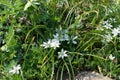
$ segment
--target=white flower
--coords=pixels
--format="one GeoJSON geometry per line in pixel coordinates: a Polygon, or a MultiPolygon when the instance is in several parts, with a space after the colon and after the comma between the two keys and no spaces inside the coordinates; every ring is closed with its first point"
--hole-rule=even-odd
{"type": "Polygon", "coordinates": [[[45,48],[49,48],[51,44],[51,40],[50,39],[46,42],[42,42],[44,43],[40,46],[43,46],[45,48]]]}
{"type": "Polygon", "coordinates": [[[111,29],[113,26],[107,21],[109,20],[103,22],[103,27],[107,29],[111,29]]]}
{"type": "Polygon", "coordinates": [[[114,60],[116,58],[111,54],[110,53],[109,58],[110,60],[114,60]]]}
{"type": "Polygon", "coordinates": [[[55,50],[58,46],[59,48],[60,43],[59,40],[55,39],[52,39],[51,44],[50,42],[50,47],[54,48],[55,50]]]}
{"type": "Polygon", "coordinates": [[[112,31],[112,33],[114,37],[118,35],[120,33],[120,29],[118,28],[114,28],[112,31]]]}
{"type": "Polygon", "coordinates": [[[66,33],[62,32],[60,33],[55,33],[57,34],[53,35],[54,39],[58,39],[60,41],[68,41],[69,39],[69,35],[66,33]]]}
{"type": "Polygon", "coordinates": [[[77,44],[77,41],[74,41],[79,37],[77,36],[74,37],[73,35],[70,37],[71,41],[68,41],[68,44],[72,41],[73,44],[77,44]]]}
{"type": "Polygon", "coordinates": [[[58,52],[58,58],[62,58],[63,60],[63,58],[68,56],[66,53],[67,51],[63,49],[61,49],[61,52],[58,52]]]}
{"type": "Polygon", "coordinates": [[[54,39],[58,39],[59,41],[59,37],[60,37],[58,33],[57,32],[54,36],[53,34],[54,39]]]}
{"type": "Polygon", "coordinates": [[[40,46],[43,46],[45,48],[52,48],[57,49],[55,48],[59,47],[60,43],[59,40],[55,39],[50,40],[50,39],[46,42],[42,42],[44,43],[40,46]]]}
{"type": "Polygon", "coordinates": [[[8,72],[14,74],[19,74],[19,70],[21,69],[20,65],[16,65],[18,66],[13,66],[13,68],[8,72]]]}
{"type": "Polygon", "coordinates": [[[110,18],[108,19],[112,22],[117,22],[115,18],[110,18]]]}
{"type": "Polygon", "coordinates": [[[106,34],[108,35],[105,35],[105,38],[107,42],[110,42],[113,38],[110,34],[106,34]]]}
{"type": "Polygon", "coordinates": [[[111,24],[108,24],[103,26],[104,27],[107,29],[111,29],[112,25],[111,24]]]}
{"type": "Polygon", "coordinates": [[[69,35],[68,34],[64,34],[64,37],[63,37],[65,41],[68,41],[69,39],[69,35]]]}

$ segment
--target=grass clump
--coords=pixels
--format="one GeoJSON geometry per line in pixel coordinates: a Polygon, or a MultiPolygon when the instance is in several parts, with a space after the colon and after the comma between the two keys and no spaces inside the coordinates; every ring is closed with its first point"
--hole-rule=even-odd
{"type": "Polygon", "coordinates": [[[119,5],[119,1],[111,0],[81,0],[27,0],[4,0],[0,2],[0,41],[0,79],[5,80],[11,79],[9,80],[62,80],[64,75],[68,75],[69,80],[73,80],[76,75],[82,71],[95,71],[112,78],[118,80],[120,79],[120,54],[119,56],[120,50],[120,26],[119,5]]]}

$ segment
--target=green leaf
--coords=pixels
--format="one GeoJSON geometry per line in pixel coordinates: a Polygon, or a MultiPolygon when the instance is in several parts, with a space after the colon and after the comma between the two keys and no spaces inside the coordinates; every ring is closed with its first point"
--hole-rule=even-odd
{"type": "Polygon", "coordinates": [[[28,1],[25,6],[24,9],[25,12],[30,6],[37,7],[34,5],[36,5],[40,4],[36,2],[38,0],[28,0],[28,1]]]}
{"type": "Polygon", "coordinates": [[[14,37],[14,30],[12,25],[11,27],[10,25],[9,30],[6,36],[6,43],[8,51],[14,51],[15,48],[17,43],[16,39],[14,37]]]}
{"type": "Polygon", "coordinates": [[[32,4],[32,2],[28,0],[27,4],[25,5],[24,10],[25,12],[32,4]]]}
{"type": "Polygon", "coordinates": [[[8,46],[9,44],[10,46],[11,42],[13,42],[14,34],[14,30],[12,26],[11,27],[10,25],[9,30],[6,36],[6,42],[8,46]]]}

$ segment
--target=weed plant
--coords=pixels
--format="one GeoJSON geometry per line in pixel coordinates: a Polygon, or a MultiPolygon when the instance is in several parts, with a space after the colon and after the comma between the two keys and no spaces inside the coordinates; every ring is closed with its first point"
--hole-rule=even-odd
{"type": "Polygon", "coordinates": [[[83,71],[95,71],[105,76],[107,76],[117,80],[120,80],[120,14],[119,16],[120,10],[120,0],[0,0],[0,79],[3,80],[62,80],[66,76],[71,80],[73,80],[76,75],[83,71]]]}

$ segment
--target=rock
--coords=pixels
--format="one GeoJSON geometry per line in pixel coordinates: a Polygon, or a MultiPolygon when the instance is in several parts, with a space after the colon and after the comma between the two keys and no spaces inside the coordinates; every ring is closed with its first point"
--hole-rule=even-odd
{"type": "Polygon", "coordinates": [[[98,73],[94,72],[82,72],[76,76],[75,79],[76,80],[114,80],[107,77],[108,76],[103,76],[98,73]]]}

